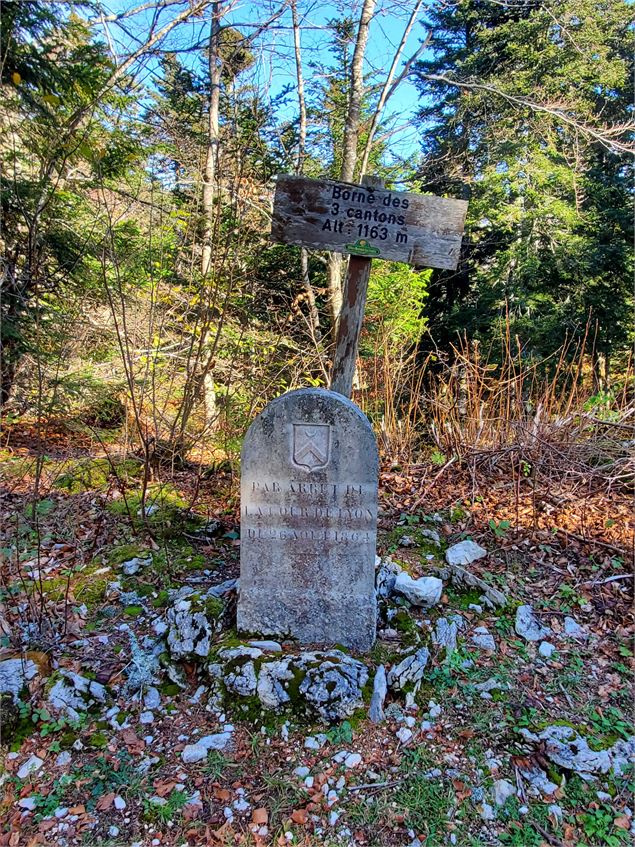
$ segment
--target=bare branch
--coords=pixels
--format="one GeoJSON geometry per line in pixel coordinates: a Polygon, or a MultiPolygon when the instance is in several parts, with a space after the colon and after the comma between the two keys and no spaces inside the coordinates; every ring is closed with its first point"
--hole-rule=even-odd
{"type": "Polygon", "coordinates": [[[598,142],[611,151],[619,153],[635,153],[635,145],[630,145],[619,140],[621,136],[635,131],[635,123],[607,126],[600,129],[583,122],[572,115],[567,113],[562,106],[536,102],[522,95],[513,95],[503,91],[493,85],[474,81],[454,79],[445,75],[421,73],[420,77],[436,82],[441,82],[450,86],[465,90],[479,90],[491,93],[519,107],[528,108],[534,111],[549,114],[568,126],[572,126],[582,134],[598,142]]]}
{"type": "Polygon", "coordinates": [[[428,45],[431,39],[432,31],[429,31],[417,51],[406,63],[402,71],[393,83],[394,76],[406,44],[420,11],[423,0],[418,0],[412,12],[404,31],[383,86],[378,103],[373,115],[360,167],[360,178],[365,175],[376,131],[386,104],[399,85],[408,74],[415,60],[428,45]]]}

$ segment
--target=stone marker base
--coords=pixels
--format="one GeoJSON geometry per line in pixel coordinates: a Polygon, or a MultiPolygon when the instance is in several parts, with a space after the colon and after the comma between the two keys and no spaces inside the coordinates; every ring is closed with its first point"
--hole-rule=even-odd
{"type": "Polygon", "coordinates": [[[285,598],[284,593],[277,594],[273,608],[270,597],[263,593],[253,594],[239,601],[237,613],[238,631],[282,638],[296,638],[300,643],[315,645],[341,645],[359,652],[368,652],[374,643],[377,611],[375,598],[344,597],[336,602],[330,603],[319,597],[313,597],[306,603],[299,605],[296,597],[285,598]]]}

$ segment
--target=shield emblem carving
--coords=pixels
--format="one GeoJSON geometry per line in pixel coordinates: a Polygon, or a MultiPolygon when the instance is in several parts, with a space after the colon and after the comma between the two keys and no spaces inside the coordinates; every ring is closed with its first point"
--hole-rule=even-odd
{"type": "Polygon", "coordinates": [[[292,454],[293,464],[311,471],[325,467],[328,463],[330,455],[330,424],[308,424],[304,423],[298,424],[293,423],[293,450],[292,454]]]}

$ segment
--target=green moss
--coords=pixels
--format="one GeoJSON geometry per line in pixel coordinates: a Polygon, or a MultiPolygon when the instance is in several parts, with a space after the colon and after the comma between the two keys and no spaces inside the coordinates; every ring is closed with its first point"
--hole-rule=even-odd
{"type": "Polygon", "coordinates": [[[83,603],[88,607],[101,604],[105,599],[109,580],[105,578],[95,578],[91,580],[84,580],[74,587],[74,594],[77,600],[83,603]]]}
{"type": "Polygon", "coordinates": [[[167,589],[163,589],[159,591],[158,595],[152,602],[153,607],[158,608],[164,608],[168,606],[169,600],[169,595],[167,589]]]}
{"type": "Polygon", "coordinates": [[[293,678],[289,680],[285,689],[286,690],[292,704],[297,707],[301,701],[300,686],[305,678],[306,672],[300,668],[292,667],[293,678]]]}
{"type": "Polygon", "coordinates": [[[483,604],[480,598],[483,593],[482,590],[475,588],[464,588],[454,585],[446,586],[446,591],[449,601],[453,606],[463,610],[468,609],[471,604],[477,604],[482,606],[483,604]]]}
{"type": "Polygon", "coordinates": [[[400,609],[391,621],[392,627],[402,634],[402,643],[407,646],[415,646],[420,642],[421,638],[420,632],[412,616],[404,609],[400,609]]]}
{"type": "Polygon", "coordinates": [[[107,561],[113,566],[117,566],[134,558],[140,558],[146,560],[153,560],[153,552],[143,545],[133,544],[125,544],[116,547],[109,551],[107,555],[107,561]]]}
{"type": "Polygon", "coordinates": [[[176,696],[180,693],[181,689],[177,684],[170,682],[165,682],[160,685],[159,689],[161,693],[167,696],[176,696]]]}
{"type": "Polygon", "coordinates": [[[95,732],[89,737],[88,742],[89,746],[98,749],[102,749],[106,747],[108,743],[108,739],[106,735],[102,732],[95,732]]]}
{"type": "Polygon", "coordinates": [[[451,523],[459,522],[467,517],[467,512],[462,506],[457,504],[451,508],[449,515],[451,523]]]}
{"type": "Polygon", "coordinates": [[[114,473],[119,480],[125,483],[138,479],[142,473],[142,465],[140,461],[135,459],[129,459],[111,464],[108,459],[98,458],[96,459],[80,459],[71,463],[71,467],[54,482],[55,487],[66,491],[71,494],[77,494],[93,490],[105,490],[109,485],[109,481],[114,469],[114,473]]]}
{"type": "Polygon", "coordinates": [[[207,617],[216,621],[220,619],[224,613],[225,607],[223,601],[219,598],[211,596],[206,598],[204,610],[207,617]]]}
{"type": "Polygon", "coordinates": [[[140,517],[143,501],[141,489],[127,492],[126,498],[111,501],[106,508],[113,514],[124,517],[131,516],[134,528],[141,531],[146,525],[150,527],[156,536],[165,539],[178,537],[183,531],[193,531],[203,523],[203,517],[192,516],[188,509],[188,503],[172,484],[152,484],[146,491],[145,500],[146,518],[140,517]]]}
{"type": "Polygon", "coordinates": [[[78,737],[78,732],[68,731],[63,733],[59,739],[60,748],[64,750],[72,748],[73,744],[74,744],[78,737]]]}
{"type": "Polygon", "coordinates": [[[235,629],[230,629],[223,633],[222,638],[212,646],[208,655],[210,662],[214,662],[218,661],[220,651],[224,649],[235,647],[244,646],[245,642],[238,635],[235,629]]]}
{"type": "Polygon", "coordinates": [[[125,592],[134,592],[142,597],[149,597],[154,594],[156,588],[152,584],[141,581],[135,577],[127,577],[122,580],[122,587],[125,592]]]}
{"type": "Polygon", "coordinates": [[[124,614],[130,617],[136,617],[142,614],[144,610],[142,606],[138,605],[129,605],[124,608],[124,614]]]}
{"type": "Polygon", "coordinates": [[[69,589],[69,576],[58,576],[46,579],[42,581],[43,592],[49,601],[59,601],[64,599],[69,589]]]}

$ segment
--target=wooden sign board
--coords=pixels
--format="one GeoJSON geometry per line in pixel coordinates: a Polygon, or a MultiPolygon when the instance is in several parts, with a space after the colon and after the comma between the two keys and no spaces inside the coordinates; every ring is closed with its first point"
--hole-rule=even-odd
{"type": "Polygon", "coordinates": [[[326,180],[315,180],[281,174],[277,179],[274,202],[271,236],[273,241],[316,249],[403,262],[419,267],[453,269],[457,267],[468,202],[326,180]]]}

